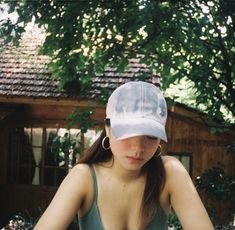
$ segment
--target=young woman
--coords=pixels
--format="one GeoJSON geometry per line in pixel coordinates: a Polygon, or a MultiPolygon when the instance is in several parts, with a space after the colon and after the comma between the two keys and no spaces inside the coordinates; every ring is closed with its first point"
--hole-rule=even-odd
{"type": "Polygon", "coordinates": [[[115,90],[110,97],[106,109],[105,128],[98,139],[80,161],[69,173],[60,186],[53,200],[35,227],[36,230],[64,230],[77,214],[81,230],[166,230],[167,215],[173,207],[182,225],[184,230],[214,230],[206,211],[188,174],[182,165],[177,159],[167,156],[161,156],[160,147],[160,140],[167,141],[165,126],[167,115],[167,108],[165,100],[159,88],[149,83],[139,81],[126,83],[115,90]]]}

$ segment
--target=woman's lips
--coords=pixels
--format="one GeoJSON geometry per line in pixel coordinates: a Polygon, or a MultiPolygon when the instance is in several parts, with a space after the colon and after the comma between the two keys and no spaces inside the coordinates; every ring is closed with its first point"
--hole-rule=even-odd
{"type": "Polygon", "coordinates": [[[142,161],[144,159],[137,157],[127,156],[127,158],[130,162],[134,163],[138,163],[142,161]]]}

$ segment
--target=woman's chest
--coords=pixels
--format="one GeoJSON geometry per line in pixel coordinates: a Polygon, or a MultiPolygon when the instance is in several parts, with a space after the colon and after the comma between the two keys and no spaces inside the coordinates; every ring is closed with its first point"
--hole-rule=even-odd
{"type": "Polygon", "coordinates": [[[98,191],[97,204],[101,220],[103,225],[105,229],[114,230],[119,229],[117,230],[124,229],[122,230],[133,229],[138,229],[140,217],[140,213],[142,200],[144,189],[142,185],[137,183],[130,185],[120,185],[122,184],[116,185],[111,183],[108,185],[100,185],[98,191]]]}
{"type": "Polygon", "coordinates": [[[140,213],[142,197],[138,192],[131,194],[119,191],[114,191],[110,197],[110,193],[104,193],[98,197],[97,204],[101,221],[105,229],[113,230],[128,229],[138,229],[140,216],[140,213]]]}

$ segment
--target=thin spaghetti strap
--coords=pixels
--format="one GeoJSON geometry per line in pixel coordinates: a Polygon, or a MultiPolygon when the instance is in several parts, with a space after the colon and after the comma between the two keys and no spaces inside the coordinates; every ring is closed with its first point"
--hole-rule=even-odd
{"type": "Polygon", "coordinates": [[[97,191],[98,193],[97,180],[95,170],[93,165],[89,165],[93,179],[94,194],[94,199],[96,202],[97,198],[97,191]]]}

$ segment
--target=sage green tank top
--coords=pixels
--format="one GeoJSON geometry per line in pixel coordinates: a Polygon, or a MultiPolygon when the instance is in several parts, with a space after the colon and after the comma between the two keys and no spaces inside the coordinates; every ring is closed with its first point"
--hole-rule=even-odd
{"type": "MultiPolygon", "coordinates": [[[[84,217],[80,218],[78,218],[79,222],[79,230],[105,230],[101,221],[99,210],[97,204],[97,199],[98,191],[96,175],[93,166],[90,166],[91,173],[93,178],[94,190],[94,195],[93,202],[92,206],[90,210],[84,217]]],[[[152,220],[148,225],[146,229],[147,230],[166,230],[167,222],[167,217],[160,205],[159,206],[158,204],[156,213],[152,220]]]]}

